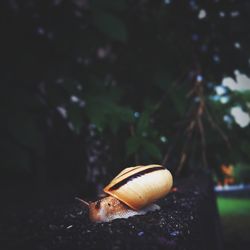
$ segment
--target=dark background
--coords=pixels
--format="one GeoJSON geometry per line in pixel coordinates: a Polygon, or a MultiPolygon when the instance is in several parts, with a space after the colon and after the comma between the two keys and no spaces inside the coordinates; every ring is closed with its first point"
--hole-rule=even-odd
{"type": "Polygon", "coordinates": [[[250,91],[233,91],[225,87],[223,95],[218,97],[215,90],[216,86],[220,86],[224,77],[236,78],[235,69],[249,76],[250,30],[250,1],[219,0],[209,1],[112,0],[51,0],[1,1],[0,11],[1,21],[0,27],[1,33],[0,59],[1,67],[0,112],[1,116],[0,131],[0,183],[3,200],[23,202],[32,198],[58,200],[77,194],[86,197],[93,197],[123,168],[140,164],[160,163],[169,168],[174,176],[186,176],[198,172],[213,172],[220,178],[219,166],[223,163],[241,163],[248,166],[250,153],[249,126],[241,129],[230,113],[231,107],[239,106],[249,114],[250,91]],[[222,96],[227,98],[226,104],[219,101],[222,96]]]}

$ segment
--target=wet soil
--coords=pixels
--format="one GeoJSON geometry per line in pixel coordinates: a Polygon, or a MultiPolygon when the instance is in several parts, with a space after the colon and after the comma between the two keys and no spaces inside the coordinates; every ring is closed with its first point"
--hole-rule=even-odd
{"type": "Polygon", "coordinates": [[[207,177],[198,176],[187,179],[178,181],[173,192],[157,203],[161,206],[161,210],[149,213],[145,215],[131,217],[127,219],[117,219],[109,223],[93,223],[89,220],[87,211],[79,202],[74,200],[74,197],[66,202],[58,204],[50,204],[43,207],[34,207],[10,208],[0,215],[0,248],[4,250],[13,249],[51,250],[96,249],[157,249],[194,250],[221,249],[219,226],[214,197],[212,190],[211,183],[207,177]]]}

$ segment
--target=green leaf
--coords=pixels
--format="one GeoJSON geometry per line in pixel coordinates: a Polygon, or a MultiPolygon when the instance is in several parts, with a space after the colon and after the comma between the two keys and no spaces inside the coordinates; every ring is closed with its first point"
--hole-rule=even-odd
{"type": "Polygon", "coordinates": [[[123,21],[117,17],[107,12],[99,10],[95,10],[93,14],[93,20],[94,24],[99,31],[105,34],[111,38],[118,41],[125,42],[126,42],[127,38],[127,30],[123,21]]]}
{"type": "Polygon", "coordinates": [[[89,118],[91,123],[95,124],[98,128],[98,129],[102,128],[102,130],[105,126],[105,117],[102,111],[103,109],[103,107],[98,110],[97,105],[91,104],[92,103],[87,103],[86,108],[86,113],[89,118]]]}
{"type": "Polygon", "coordinates": [[[162,155],[160,149],[154,144],[148,141],[144,140],[143,145],[142,143],[143,147],[151,157],[158,160],[162,159],[162,155]]]}
{"type": "Polygon", "coordinates": [[[172,88],[170,89],[169,90],[169,95],[174,105],[174,107],[178,113],[181,117],[183,116],[186,110],[187,104],[187,98],[185,96],[186,94],[184,89],[178,89],[172,88]]]}
{"type": "Polygon", "coordinates": [[[132,123],[134,121],[134,117],[132,109],[131,109],[127,107],[118,107],[117,112],[118,117],[119,115],[120,120],[125,122],[132,123]]]}
{"type": "MultiPolygon", "coordinates": [[[[94,88],[93,85],[88,94],[85,97],[86,104],[85,111],[87,115],[91,122],[95,124],[98,128],[103,130],[107,128],[111,129],[114,134],[116,134],[122,123],[130,123],[134,121],[133,112],[129,107],[125,107],[118,104],[121,98],[120,88],[113,87],[105,88],[102,86],[101,88],[96,86],[94,88]]],[[[92,78],[92,82],[97,82],[97,78],[92,78]]]]}
{"type": "Polygon", "coordinates": [[[87,115],[91,122],[92,123],[96,125],[98,129],[102,130],[106,128],[108,120],[106,119],[108,118],[107,115],[112,113],[113,109],[114,111],[113,103],[109,100],[104,97],[98,96],[93,96],[89,95],[91,96],[86,97],[86,106],[85,110],[87,115]]]}
{"type": "Polygon", "coordinates": [[[139,138],[135,136],[133,137],[131,137],[127,139],[126,146],[126,150],[127,156],[129,156],[137,152],[140,146],[141,142],[140,138],[139,138]]]}
{"type": "Polygon", "coordinates": [[[138,134],[142,134],[144,132],[148,129],[150,120],[150,116],[148,111],[143,111],[145,112],[142,112],[140,117],[138,121],[137,128],[137,132],[138,134]]]}

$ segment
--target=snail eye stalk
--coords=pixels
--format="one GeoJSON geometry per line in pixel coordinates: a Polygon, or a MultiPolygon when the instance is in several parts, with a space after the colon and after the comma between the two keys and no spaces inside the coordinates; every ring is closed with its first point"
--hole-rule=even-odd
{"type": "Polygon", "coordinates": [[[89,206],[89,203],[86,201],[77,197],[74,198],[79,201],[85,205],[85,206],[89,206]]]}

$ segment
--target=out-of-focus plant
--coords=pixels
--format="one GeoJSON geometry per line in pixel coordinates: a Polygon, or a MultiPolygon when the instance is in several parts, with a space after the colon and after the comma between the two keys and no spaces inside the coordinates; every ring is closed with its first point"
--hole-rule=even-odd
{"type": "Polygon", "coordinates": [[[234,169],[234,173],[235,177],[237,183],[241,183],[248,184],[250,183],[250,169],[248,164],[240,163],[238,164],[236,164],[234,169]]]}
{"type": "Polygon", "coordinates": [[[66,150],[63,159],[77,157],[85,152],[88,145],[81,143],[87,138],[90,125],[96,134],[106,142],[115,164],[124,165],[139,163],[159,162],[169,166],[177,175],[187,171],[207,167],[217,167],[222,161],[249,161],[249,129],[239,127],[234,121],[230,111],[233,106],[241,106],[249,115],[249,91],[241,92],[226,91],[227,102],[214,99],[216,86],[220,86],[224,76],[235,77],[234,73],[236,69],[249,75],[249,37],[245,35],[248,31],[249,13],[249,1],[219,1],[203,3],[199,1],[145,1],[113,0],[31,1],[15,1],[6,1],[0,11],[5,21],[1,26],[3,43],[1,57],[4,72],[1,76],[2,90],[0,94],[2,123],[0,129],[1,139],[1,168],[31,171],[34,162],[50,163],[54,166],[59,163],[52,156],[66,150]],[[82,152],[75,155],[80,144],[82,152]],[[67,138],[62,144],[63,137],[67,138]]]}

